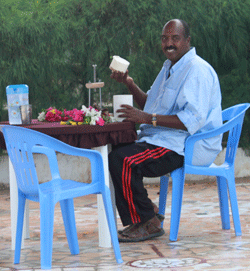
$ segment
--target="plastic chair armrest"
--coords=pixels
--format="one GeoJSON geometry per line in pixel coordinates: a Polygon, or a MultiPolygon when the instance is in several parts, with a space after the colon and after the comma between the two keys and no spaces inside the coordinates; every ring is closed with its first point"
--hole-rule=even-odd
{"type": "Polygon", "coordinates": [[[221,126],[212,130],[195,134],[190,136],[186,139],[185,146],[185,163],[192,165],[192,160],[194,148],[195,143],[200,140],[208,138],[211,138],[222,134],[228,131],[237,124],[237,119],[233,119],[225,123],[221,126]]]}
{"type": "Polygon", "coordinates": [[[57,157],[55,151],[52,149],[44,146],[40,146],[36,145],[37,146],[33,146],[32,151],[32,153],[38,153],[46,155],[48,159],[51,173],[52,179],[55,179],[60,178],[59,168],[58,166],[57,157]]]}
{"type": "MultiPolygon", "coordinates": [[[[101,155],[98,151],[89,149],[84,149],[71,146],[65,143],[53,138],[50,138],[50,146],[46,148],[51,149],[52,149],[54,153],[57,152],[68,155],[74,156],[78,156],[87,158],[90,160],[91,168],[92,180],[97,179],[98,179],[98,174],[102,174],[101,173],[104,167],[103,164],[103,160],[101,155]]],[[[36,147],[38,151],[40,146],[36,146],[36,147]]],[[[44,149],[40,149],[41,151],[44,149]]]]}

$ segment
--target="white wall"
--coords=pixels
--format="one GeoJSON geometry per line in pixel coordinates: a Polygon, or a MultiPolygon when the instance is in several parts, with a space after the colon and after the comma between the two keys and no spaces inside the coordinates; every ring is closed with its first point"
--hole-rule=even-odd
{"type": "MultiPolygon", "coordinates": [[[[59,166],[61,177],[65,178],[73,179],[73,180],[86,182],[90,181],[90,165],[88,159],[72,157],[60,154],[59,154],[58,158],[59,162],[59,166]]],[[[250,177],[250,155],[246,153],[243,149],[239,148],[237,152],[235,168],[235,177],[250,177]]],[[[48,181],[50,178],[50,172],[48,168],[48,163],[47,158],[43,155],[38,154],[34,157],[37,169],[38,178],[40,182],[48,181]]],[[[8,166],[9,160],[7,155],[2,155],[4,156],[0,156],[0,184],[9,184],[9,177],[8,166]]],[[[205,179],[214,179],[214,177],[206,176],[192,175],[186,174],[186,181],[201,181],[205,179]]],[[[218,156],[215,162],[217,164],[223,163],[225,155],[225,148],[218,156]]],[[[144,181],[146,183],[159,183],[159,178],[145,178],[144,181]]]]}
{"type": "MultiPolygon", "coordinates": [[[[89,161],[88,159],[81,157],[77,157],[59,154],[58,155],[59,167],[60,173],[62,178],[67,179],[71,179],[82,182],[89,182],[91,173],[89,161]]],[[[49,164],[46,156],[41,154],[35,154],[34,157],[35,165],[36,165],[39,182],[45,182],[50,180],[51,176],[49,168],[49,164]]],[[[0,157],[0,183],[7,184],[9,183],[9,161],[8,154],[0,157]]]]}

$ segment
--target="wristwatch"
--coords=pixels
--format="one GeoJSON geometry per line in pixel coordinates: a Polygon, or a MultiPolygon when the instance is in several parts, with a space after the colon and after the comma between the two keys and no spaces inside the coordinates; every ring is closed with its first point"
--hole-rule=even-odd
{"type": "Polygon", "coordinates": [[[157,122],[156,113],[153,113],[152,116],[152,123],[155,128],[157,124],[157,122]]]}

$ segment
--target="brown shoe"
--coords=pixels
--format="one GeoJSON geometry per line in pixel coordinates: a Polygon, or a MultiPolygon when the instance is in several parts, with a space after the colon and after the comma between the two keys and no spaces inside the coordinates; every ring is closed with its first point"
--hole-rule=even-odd
{"type": "Polygon", "coordinates": [[[160,221],[161,223],[165,218],[165,216],[161,214],[159,214],[159,209],[156,204],[152,202],[152,203],[154,210],[155,213],[157,217],[160,221]]]}
{"type": "Polygon", "coordinates": [[[126,232],[129,231],[139,223],[134,223],[136,224],[132,224],[128,226],[122,230],[118,230],[118,234],[121,234],[126,232]]]}
{"type": "Polygon", "coordinates": [[[144,241],[152,238],[161,236],[165,233],[163,229],[161,227],[161,223],[158,218],[155,215],[153,218],[144,223],[138,223],[125,232],[122,232],[122,233],[118,235],[118,240],[121,242],[135,242],[144,241]]]}
{"type": "Polygon", "coordinates": [[[158,214],[159,213],[159,209],[155,203],[151,202],[154,209],[155,214],[158,214]]]}
{"type": "MultiPolygon", "coordinates": [[[[152,205],[154,209],[154,211],[157,217],[160,221],[161,223],[165,218],[165,216],[160,214],[159,213],[159,209],[156,204],[152,202],[152,205]]],[[[126,227],[126,228],[122,230],[118,230],[118,234],[120,234],[129,230],[130,230],[131,227],[134,227],[135,224],[132,224],[126,227]]]]}

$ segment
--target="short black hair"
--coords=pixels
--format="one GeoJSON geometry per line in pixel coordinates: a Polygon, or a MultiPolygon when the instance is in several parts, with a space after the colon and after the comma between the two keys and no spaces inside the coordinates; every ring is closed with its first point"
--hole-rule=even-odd
{"type": "Polygon", "coordinates": [[[180,19],[179,20],[182,24],[184,28],[184,37],[187,39],[190,35],[190,30],[189,26],[184,20],[180,19]]]}

